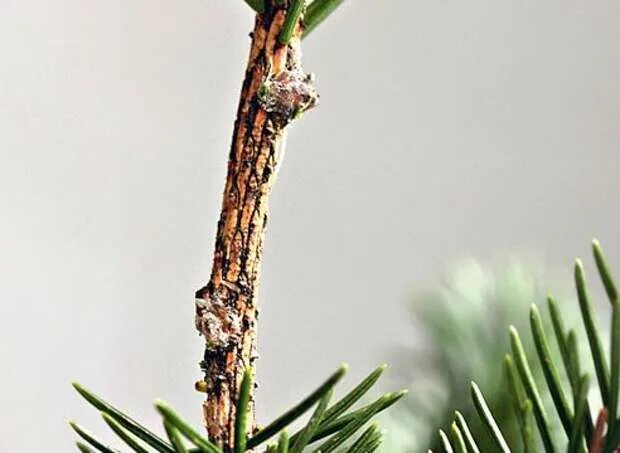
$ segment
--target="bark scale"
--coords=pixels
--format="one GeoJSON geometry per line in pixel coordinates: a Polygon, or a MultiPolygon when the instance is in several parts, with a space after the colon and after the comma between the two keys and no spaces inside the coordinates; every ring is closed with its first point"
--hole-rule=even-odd
{"type": "MultiPolygon", "coordinates": [[[[232,451],[234,437],[235,405],[239,395],[239,388],[245,369],[252,366],[257,358],[257,300],[261,259],[270,192],[276,176],[278,152],[287,124],[300,113],[315,105],[318,98],[312,84],[312,79],[304,74],[301,68],[300,42],[303,26],[301,21],[296,25],[293,37],[288,45],[282,45],[278,39],[284,23],[289,2],[267,0],[265,13],[256,15],[248,63],[243,84],[234,128],[220,218],[218,224],[211,275],[207,284],[196,293],[196,327],[205,339],[205,354],[200,366],[204,370],[206,398],[203,404],[203,415],[209,438],[226,452],[232,451]]],[[[254,394],[250,398],[250,426],[254,426],[254,394]]]]}

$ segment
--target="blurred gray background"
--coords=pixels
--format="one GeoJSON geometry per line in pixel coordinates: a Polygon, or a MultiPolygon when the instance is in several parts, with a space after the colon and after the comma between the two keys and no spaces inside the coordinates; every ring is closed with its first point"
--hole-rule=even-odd
{"type": "MultiPolygon", "coordinates": [[[[415,341],[405,307],[412,289],[436,283],[444,265],[466,254],[490,259],[523,250],[537,252],[568,278],[572,256],[586,254],[591,236],[600,237],[612,262],[620,263],[620,152],[620,1],[460,1],[350,0],[305,43],[305,69],[316,73],[323,104],[291,129],[287,154],[272,200],[261,293],[259,417],[264,420],[278,414],[342,361],[349,361],[355,378],[385,359],[387,348],[415,341]]],[[[193,390],[203,343],[193,330],[193,292],[207,280],[233,119],[248,47],[252,14],[241,0],[0,1],[0,451],[70,451],[73,436],[65,422],[72,417],[99,431],[105,430],[94,412],[75,396],[68,382],[79,380],[153,425],[159,421],[150,404],[155,397],[163,397],[193,421],[200,422],[200,395],[193,390]]]]}

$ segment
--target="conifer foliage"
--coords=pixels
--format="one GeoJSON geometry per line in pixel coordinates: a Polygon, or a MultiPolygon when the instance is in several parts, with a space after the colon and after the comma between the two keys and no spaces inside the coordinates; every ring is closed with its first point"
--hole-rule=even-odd
{"type": "MultiPolygon", "coordinates": [[[[577,259],[574,266],[574,278],[582,321],[589,348],[588,357],[581,357],[577,346],[580,333],[574,328],[566,329],[561,306],[552,296],[547,299],[547,308],[553,329],[545,329],[541,310],[534,304],[529,311],[530,331],[536,348],[536,357],[526,357],[520,334],[514,326],[509,329],[510,350],[504,358],[504,369],[509,383],[505,391],[506,404],[512,405],[519,423],[521,438],[520,445],[509,445],[486,402],[482,391],[475,382],[471,382],[471,396],[480,418],[486,426],[495,443],[496,450],[503,453],[518,452],[534,453],[543,450],[547,453],[565,452],[572,453],[614,453],[620,448],[620,419],[618,415],[618,405],[620,374],[620,304],[617,287],[598,241],[594,240],[592,246],[594,262],[611,307],[610,332],[607,342],[609,353],[605,349],[600,327],[593,309],[581,260],[577,259]],[[537,359],[543,371],[544,382],[537,382],[533,377],[531,365],[537,359]],[[548,411],[541,398],[543,386],[547,388],[553,402],[553,411],[548,411]],[[563,429],[563,437],[554,436],[551,426],[558,419],[563,429]],[[599,394],[603,407],[592,407],[590,398],[594,392],[599,394]],[[556,343],[561,359],[557,364],[550,351],[552,341],[556,343]],[[584,360],[593,363],[594,377],[585,371],[584,360]]],[[[481,452],[461,412],[457,411],[449,432],[439,429],[444,452],[481,452]]]]}

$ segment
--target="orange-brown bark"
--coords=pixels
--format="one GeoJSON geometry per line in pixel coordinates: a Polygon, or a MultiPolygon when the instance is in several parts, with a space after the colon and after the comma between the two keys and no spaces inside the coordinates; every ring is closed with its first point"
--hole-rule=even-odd
{"type": "MultiPolygon", "coordinates": [[[[279,43],[278,38],[285,18],[287,2],[277,7],[267,0],[265,13],[257,15],[253,32],[251,48],[235,124],[221,211],[217,232],[211,276],[206,286],[196,293],[196,327],[205,338],[206,344],[204,358],[201,364],[205,374],[207,396],[203,406],[204,420],[210,439],[227,451],[232,450],[235,415],[235,404],[244,370],[256,361],[257,318],[257,299],[261,258],[267,217],[269,194],[275,178],[277,165],[277,152],[283,137],[284,129],[294,115],[314,105],[316,98],[309,78],[302,77],[299,47],[302,25],[298,24],[292,41],[286,46],[279,43]]],[[[250,400],[252,417],[254,410],[253,395],[250,400]]]]}

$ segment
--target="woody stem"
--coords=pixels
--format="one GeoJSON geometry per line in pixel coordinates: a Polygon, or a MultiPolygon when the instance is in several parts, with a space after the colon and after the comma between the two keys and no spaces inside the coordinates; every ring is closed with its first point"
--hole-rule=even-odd
{"type": "MultiPolygon", "coordinates": [[[[257,303],[261,258],[268,211],[268,202],[277,167],[278,149],[283,139],[284,130],[295,114],[313,104],[313,92],[297,74],[302,74],[299,47],[303,26],[298,19],[288,45],[282,44],[279,39],[285,20],[289,1],[266,1],[264,13],[256,15],[248,63],[242,87],[228,163],[228,169],[217,233],[211,275],[207,284],[196,293],[196,327],[205,339],[205,351],[201,366],[205,374],[206,388],[206,399],[203,404],[204,420],[210,439],[227,452],[233,449],[235,417],[235,407],[243,372],[256,361],[257,321],[258,314],[257,303]],[[270,92],[264,93],[266,87],[272,87],[270,92]]],[[[254,398],[250,395],[250,426],[253,426],[254,398]]]]}

